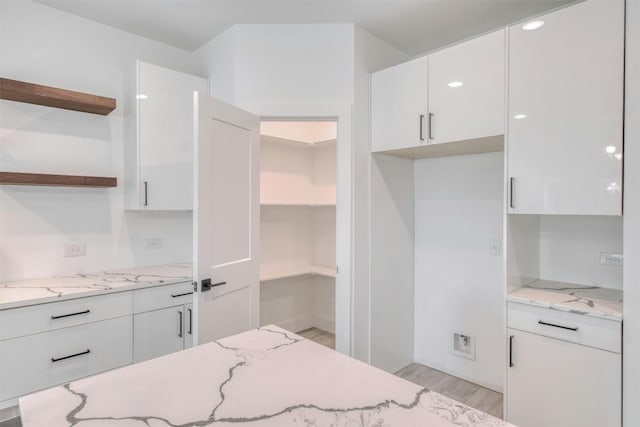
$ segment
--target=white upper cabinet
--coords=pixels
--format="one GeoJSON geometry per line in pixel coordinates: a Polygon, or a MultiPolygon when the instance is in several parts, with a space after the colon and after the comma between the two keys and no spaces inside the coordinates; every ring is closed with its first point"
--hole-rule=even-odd
{"type": "Polygon", "coordinates": [[[381,151],[419,146],[427,142],[427,117],[428,113],[427,96],[428,81],[427,77],[428,69],[428,57],[423,57],[371,74],[371,129],[372,151],[381,151]]]}
{"type": "Polygon", "coordinates": [[[127,105],[125,162],[125,197],[127,209],[160,210],[192,210],[193,201],[193,91],[208,94],[208,81],[202,78],[143,62],[137,60],[135,68],[130,74],[130,82],[127,91],[128,100],[127,105]]]}
{"type": "Polygon", "coordinates": [[[589,0],[509,28],[508,169],[511,183],[509,213],[621,215],[622,206],[622,151],[624,20],[624,5],[622,0],[604,1],[589,0]]]}
{"type": "Polygon", "coordinates": [[[429,56],[428,80],[429,84],[429,143],[441,143],[504,135],[505,48],[505,30],[500,30],[434,53],[429,56]]]}

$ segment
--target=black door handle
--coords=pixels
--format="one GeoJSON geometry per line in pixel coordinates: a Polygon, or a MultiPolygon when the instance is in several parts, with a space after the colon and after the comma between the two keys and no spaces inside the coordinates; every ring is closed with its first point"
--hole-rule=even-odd
{"type": "Polygon", "coordinates": [[[201,282],[201,289],[203,292],[211,290],[214,287],[225,285],[228,283],[225,281],[220,282],[213,284],[211,283],[211,279],[207,278],[209,279],[203,279],[201,282]]]}

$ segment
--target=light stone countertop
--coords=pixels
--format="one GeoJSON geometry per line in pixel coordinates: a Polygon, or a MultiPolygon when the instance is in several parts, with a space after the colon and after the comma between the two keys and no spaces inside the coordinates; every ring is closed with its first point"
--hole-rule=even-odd
{"type": "Polygon", "coordinates": [[[322,426],[347,427],[415,427],[419,426],[442,427],[494,427],[511,425],[501,420],[284,330],[270,325],[162,357],[83,379],[20,398],[20,411],[24,427],[99,426],[138,427],[237,425],[257,427],[322,426]]]}
{"type": "Polygon", "coordinates": [[[0,283],[0,310],[38,304],[97,295],[108,293],[183,282],[192,280],[192,263],[175,263],[171,264],[135,268],[107,270],[95,273],[78,274],[48,278],[4,282],[0,283]]]}
{"type": "Polygon", "coordinates": [[[623,290],[605,288],[594,286],[585,286],[561,282],[542,280],[536,280],[521,287],[512,288],[507,295],[507,300],[522,303],[595,317],[619,321],[623,319],[623,290]]]}

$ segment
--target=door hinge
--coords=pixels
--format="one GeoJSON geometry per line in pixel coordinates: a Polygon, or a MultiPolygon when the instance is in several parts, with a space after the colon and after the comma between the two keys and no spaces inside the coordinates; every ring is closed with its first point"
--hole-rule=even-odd
{"type": "Polygon", "coordinates": [[[197,281],[193,281],[193,286],[194,292],[197,292],[198,290],[198,285],[197,281]]]}

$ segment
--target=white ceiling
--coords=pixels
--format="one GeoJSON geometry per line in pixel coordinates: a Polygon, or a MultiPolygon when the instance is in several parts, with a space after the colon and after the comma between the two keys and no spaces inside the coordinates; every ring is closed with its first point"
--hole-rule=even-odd
{"type": "Polygon", "coordinates": [[[72,0],[34,0],[40,3],[111,26],[190,51],[195,50],[234,24],[319,23],[340,23],[355,22],[373,34],[387,41],[409,55],[415,56],[469,37],[575,1],[571,0],[323,0],[72,0]]]}

